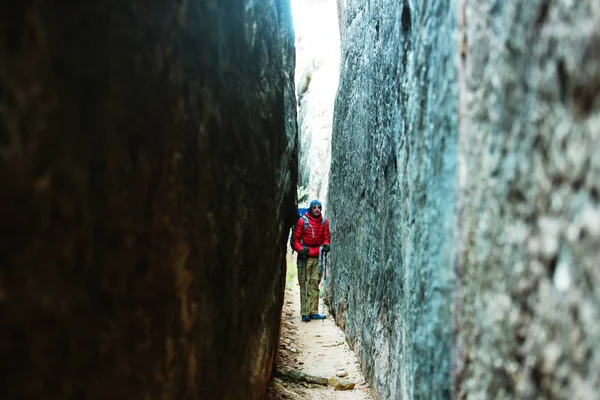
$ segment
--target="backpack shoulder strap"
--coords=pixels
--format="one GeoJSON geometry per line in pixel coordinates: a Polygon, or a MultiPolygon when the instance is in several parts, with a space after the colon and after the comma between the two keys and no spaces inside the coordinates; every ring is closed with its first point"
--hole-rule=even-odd
{"type": "Polygon", "coordinates": [[[307,219],[306,215],[302,215],[303,225],[303,235],[304,233],[308,227],[309,223],[308,218],[307,219]]]}

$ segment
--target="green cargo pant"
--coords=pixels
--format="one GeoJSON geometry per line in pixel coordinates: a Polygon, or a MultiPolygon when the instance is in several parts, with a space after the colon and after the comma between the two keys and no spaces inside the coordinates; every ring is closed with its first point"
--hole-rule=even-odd
{"type": "Polygon", "coordinates": [[[322,275],[318,272],[319,258],[317,257],[310,257],[305,260],[299,258],[297,259],[298,271],[298,280],[300,288],[300,309],[301,307],[300,313],[302,316],[314,314],[318,314],[319,290],[319,286],[322,275]]]}

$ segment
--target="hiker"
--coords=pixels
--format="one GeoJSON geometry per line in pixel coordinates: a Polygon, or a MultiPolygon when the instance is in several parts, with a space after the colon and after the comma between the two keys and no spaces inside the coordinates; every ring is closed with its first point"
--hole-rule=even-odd
{"type": "Polygon", "coordinates": [[[307,212],[299,218],[292,236],[292,248],[299,253],[297,261],[298,269],[298,279],[300,286],[301,313],[303,322],[310,322],[311,319],[325,319],[324,315],[318,314],[319,286],[323,272],[320,267],[321,255],[321,246],[324,257],[330,250],[330,238],[329,221],[324,218],[321,213],[322,209],[321,203],[317,200],[313,200],[307,212]],[[308,226],[304,227],[307,222],[308,226]]]}

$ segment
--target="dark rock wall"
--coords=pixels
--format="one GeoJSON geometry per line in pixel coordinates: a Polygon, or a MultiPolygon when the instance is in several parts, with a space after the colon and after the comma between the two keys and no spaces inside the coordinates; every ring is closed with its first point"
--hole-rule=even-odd
{"type": "Polygon", "coordinates": [[[0,296],[0,398],[131,399],[258,399],[266,389],[276,352],[285,275],[285,254],[288,229],[293,220],[297,174],[293,34],[288,2],[195,1],[55,2],[3,0],[0,4],[0,296]]]}
{"type": "Polygon", "coordinates": [[[598,195],[600,140],[599,131],[600,9],[595,1],[490,1],[368,2],[338,1],[342,44],[340,81],[334,118],[328,214],[332,225],[332,260],[328,290],[332,311],[361,359],[366,376],[381,399],[420,398],[595,398],[600,388],[599,323],[600,200],[598,195]]]}
{"type": "Polygon", "coordinates": [[[339,1],[342,46],[340,62],[341,74],[335,110],[332,143],[332,160],[328,201],[332,233],[332,260],[328,290],[332,310],[361,361],[365,375],[382,399],[419,398],[449,398],[452,389],[450,365],[452,336],[453,244],[450,240],[455,223],[455,205],[458,133],[457,43],[454,37],[456,22],[455,12],[446,1],[434,1],[422,4],[392,1],[368,2],[347,0],[345,9],[339,1]]]}
{"type": "Polygon", "coordinates": [[[600,317],[600,10],[598,2],[593,0],[551,2],[522,0],[491,5],[468,0],[464,6],[466,54],[462,62],[464,80],[461,89],[461,103],[466,115],[460,126],[460,152],[465,162],[461,174],[460,217],[461,250],[457,268],[459,281],[457,319],[457,396],[467,398],[597,398],[600,390],[600,317]]]}

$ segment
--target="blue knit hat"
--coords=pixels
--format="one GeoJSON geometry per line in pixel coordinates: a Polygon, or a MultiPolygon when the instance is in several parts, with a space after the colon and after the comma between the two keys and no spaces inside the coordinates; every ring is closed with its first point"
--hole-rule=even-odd
{"type": "Polygon", "coordinates": [[[316,200],[312,200],[310,204],[310,208],[312,208],[314,206],[318,206],[322,207],[322,206],[321,202],[315,199],[316,200]]]}

